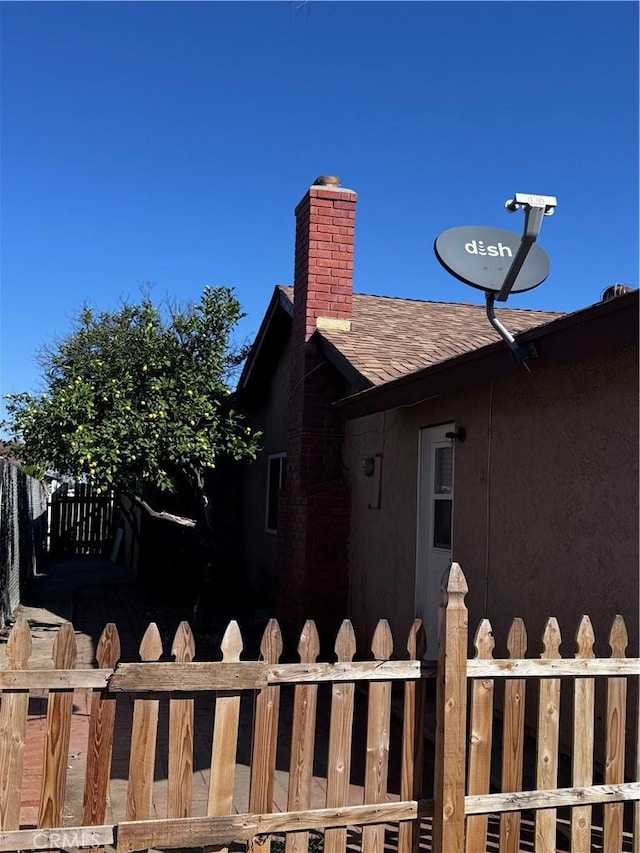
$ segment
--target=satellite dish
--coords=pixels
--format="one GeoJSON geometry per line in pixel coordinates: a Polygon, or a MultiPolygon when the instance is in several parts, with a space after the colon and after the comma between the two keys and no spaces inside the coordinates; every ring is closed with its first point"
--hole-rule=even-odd
{"type": "MultiPolygon", "coordinates": [[[[434,247],[437,258],[449,273],[464,283],[490,293],[499,293],[520,246],[522,235],[499,229],[481,226],[464,226],[446,230],[436,239],[434,247]]],[[[538,286],[548,277],[550,270],[549,257],[539,245],[533,244],[509,292],[525,292],[538,286]]]]}
{"type": "Polygon", "coordinates": [[[434,244],[435,253],[439,261],[448,272],[466,284],[484,291],[486,296],[486,312],[490,323],[511,349],[517,362],[522,363],[536,354],[531,344],[527,347],[520,345],[495,315],[494,301],[505,302],[510,293],[528,291],[540,285],[549,276],[550,266],[548,255],[535,243],[544,217],[552,215],[557,205],[556,197],[516,193],[504,206],[510,213],[522,208],[525,214],[525,226],[522,236],[504,230],[481,226],[463,226],[450,229],[439,235],[434,244]]]}

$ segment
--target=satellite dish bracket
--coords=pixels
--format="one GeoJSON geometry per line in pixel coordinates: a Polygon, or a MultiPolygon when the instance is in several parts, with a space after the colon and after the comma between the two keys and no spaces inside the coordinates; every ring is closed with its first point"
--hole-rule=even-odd
{"type": "Polygon", "coordinates": [[[525,211],[525,225],[520,245],[505,278],[501,289],[496,298],[500,302],[506,301],[529,252],[530,248],[537,239],[544,216],[552,215],[557,205],[557,198],[550,196],[539,196],[517,193],[505,203],[505,207],[508,212],[514,212],[521,208],[525,211]]]}
{"type": "Polygon", "coordinates": [[[514,212],[519,209],[523,209],[525,214],[525,223],[520,245],[506,275],[499,293],[486,292],[486,312],[490,323],[511,349],[517,363],[524,363],[527,359],[538,356],[533,344],[524,346],[517,343],[514,337],[496,317],[494,302],[506,302],[529,252],[539,233],[544,216],[549,216],[553,214],[557,205],[556,197],[517,193],[504,204],[507,212],[514,212]]]}
{"type": "Polygon", "coordinates": [[[529,359],[537,357],[537,353],[534,344],[519,344],[508,330],[498,319],[495,314],[495,306],[496,294],[493,292],[486,292],[486,311],[489,322],[502,338],[512,351],[515,361],[520,364],[529,359]]]}

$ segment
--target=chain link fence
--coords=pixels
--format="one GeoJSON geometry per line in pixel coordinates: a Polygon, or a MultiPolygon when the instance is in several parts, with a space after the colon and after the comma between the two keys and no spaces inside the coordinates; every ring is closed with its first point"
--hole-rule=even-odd
{"type": "Polygon", "coordinates": [[[46,552],[47,522],[47,493],[42,483],[24,473],[17,464],[5,459],[0,459],[0,628],[4,625],[20,602],[21,595],[46,552]]]}

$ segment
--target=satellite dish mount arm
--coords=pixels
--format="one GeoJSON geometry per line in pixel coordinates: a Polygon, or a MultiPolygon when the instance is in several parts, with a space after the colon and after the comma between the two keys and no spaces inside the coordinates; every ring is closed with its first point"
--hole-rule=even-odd
{"type": "Polygon", "coordinates": [[[497,318],[495,314],[495,301],[506,302],[529,252],[539,233],[544,216],[552,215],[557,205],[557,198],[550,196],[544,196],[516,193],[512,199],[508,200],[504,205],[509,212],[514,212],[522,207],[525,213],[525,225],[519,248],[508,270],[499,293],[488,292],[486,296],[486,312],[490,323],[511,349],[516,360],[520,363],[535,355],[531,346],[523,347],[516,342],[513,336],[497,318]]]}

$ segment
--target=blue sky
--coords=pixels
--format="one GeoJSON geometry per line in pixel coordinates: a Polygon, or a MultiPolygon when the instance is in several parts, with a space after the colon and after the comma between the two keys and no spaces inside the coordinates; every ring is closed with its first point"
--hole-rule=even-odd
{"type": "Polygon", "coordinates": [[[551,257],[551,276],[538,290],[509,299],[509,306],[572,311],[597,301],[606,285],[622,281],[638,287],[638,4],[634,2],[67,2],[2,2],[1,14],[1,287],[1,392],[40,391],[34,355],[41,345],[69,331],[72,317],[85,301],[98,308],[113,308],[121,296],[136,298],[142,282],[153,282],[156,298],[196,299],[205,284],[233,286],[248,315],[238,333],[243,338],[255,334],[275,284],[293,282],[294,207],[317,174],[335,174],[358,193],[354,289],[359,292],[448,301],[482,302],[482,295],[449,277],[434,258],[433,241],[440,231],[459,225],[488,225],[520,232],[524,217],[505,214],[502,203],[516,191],[557,195],[558,213],[544,221],[540,242],[551,257]]]}

